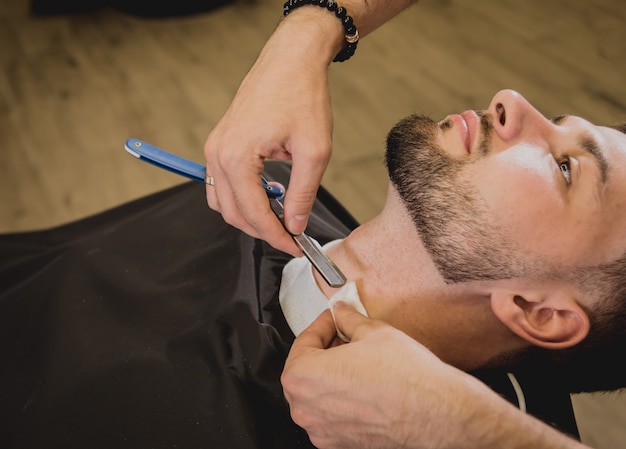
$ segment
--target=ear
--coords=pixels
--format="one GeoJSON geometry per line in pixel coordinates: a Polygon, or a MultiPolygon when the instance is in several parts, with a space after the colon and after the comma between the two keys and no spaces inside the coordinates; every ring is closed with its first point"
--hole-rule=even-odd
{"type": "Polygon", "coordinates": [[[590,326],[588,316],[576,300],[574,293],[558,286],[544,286],[542,287],[519,287],[514,291],[496,291],[491,293],[491,305],[493,313],[514,333],[535,345],[550,349],[561,349],[573,346],[581,341],[587,336],[590,326]]]}

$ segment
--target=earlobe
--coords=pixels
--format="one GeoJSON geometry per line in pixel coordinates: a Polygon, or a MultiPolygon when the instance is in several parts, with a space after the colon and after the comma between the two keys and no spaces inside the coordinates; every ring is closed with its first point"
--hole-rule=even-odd
{"type": "Polygon", "coordinates": [[[535,345],[549,349],[562,349],[576,345],[586,337],[589,331],[589,320],[584,310],[576,301],[573,296],[559,290],[546,292],[528,290],[522,294],[506,292],[494,292],[491,296],[491,306],[495,315],[514,333],[535,345]]]}

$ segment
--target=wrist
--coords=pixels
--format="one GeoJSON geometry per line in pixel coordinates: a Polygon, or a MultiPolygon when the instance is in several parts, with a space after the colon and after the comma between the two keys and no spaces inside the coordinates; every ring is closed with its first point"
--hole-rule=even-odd
{"type": "Polygon", "coordinates": [[[344,34],[345,42],[343,47],[339,53],[334,57],[333,62],[342,62],[351,58],[356,51],[359,39],[359,34],[352,17],[344,7],[339,5],[336,0],[287,0],[283,6],[283,15],[287,16],[295,10],[304,6],[315,6],[331,13],[338,19],[344,30],[344,34]]]}
{"type": "Polygon", "coordinates": [[[330,64],[338,53],[345,47],[345,32],[341,22],[332,11],[313,5],[304,5],[290,11],[288,15],[283,17],[276,31],[279,36],[284,36],[291,53],[305,57],[310,61],[323,61],[326,65],[330,64]]]}

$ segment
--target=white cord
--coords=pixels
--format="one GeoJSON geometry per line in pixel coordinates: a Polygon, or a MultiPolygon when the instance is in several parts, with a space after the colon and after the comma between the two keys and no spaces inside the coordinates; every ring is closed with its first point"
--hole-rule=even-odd
{"type": "Polygon", "coordinates": [[[524,393],[519,383],[514,374],[510,373],[507,373],[509,379],[511,383],[516,394],[519,408],[522,412],[526,413],[526,403],[524,393]]]}

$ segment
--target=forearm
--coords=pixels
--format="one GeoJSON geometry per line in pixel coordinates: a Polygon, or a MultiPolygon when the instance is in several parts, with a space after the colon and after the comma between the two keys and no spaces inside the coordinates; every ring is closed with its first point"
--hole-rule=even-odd
{"type": "MultiPolygon", "coordinates": [[[[440,427],[444,421],[450,423],[441,445],[442,448],[469,449],[500,449],[505,447],[511,449],[583,449],[588,447],[558,431],[530,415],[525,414],[497,395],[483,384],[474,378],[465,377],[464,381],[454,383],[460,388],[458,394],[446,394],[443,399],[454,400],[447,407],[448,412],[455,410],[452,416],[432,417],[431,424],[440,427]],[[456,414],[458,421],[455,425],[455,418],[451,419],[456,414]]],[[[414,432],[424,432],[417,425],[414,432]]],[[[415,439],[422,438],[416,434],[415,439]]],[[[419,396],[414,399],[420,401],[419,396]]]]}
{"type": "Polygon", "coordinates": [[[478,435],[477,440],[480,444],[472,447],[500,449],[504,447],[511,449],[578,449],[589,448],[578,441],[558,431],[530,415],[524,414],[506,402],[502,407],[495,407],[474,426],[475,430],[480,430],[485,433],[478,435]]]}

